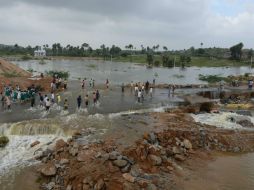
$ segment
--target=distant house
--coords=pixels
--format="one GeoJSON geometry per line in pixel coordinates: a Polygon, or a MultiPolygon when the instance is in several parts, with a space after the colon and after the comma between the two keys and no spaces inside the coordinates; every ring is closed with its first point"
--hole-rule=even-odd
{"type": "Polygon", "coordinates": [[[45,49],[41,49],[39,46],[38,50],[35,50],[34,52],[34,56],[37,57],[45,57],[46,56],[46,52],[45,49]]]}

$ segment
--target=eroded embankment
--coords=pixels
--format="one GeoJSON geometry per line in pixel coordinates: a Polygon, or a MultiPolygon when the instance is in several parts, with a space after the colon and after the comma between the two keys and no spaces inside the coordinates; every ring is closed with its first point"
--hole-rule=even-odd
{"type": "Polygon", "coordinates": [[[130,146],[124,149],[117,143],[113,140],[106,140],[86,145],[78,144],[79,134],[65,142],[61,140],[57,141],[55,148],[52,150],[48,150],[36,158],[43,162],[38,166],[38,170],[41,174],[40,180],[42,189],[71,189],[75,190],[86,189],[110,189],[114,190],[127,189],[176,189],[177,185],[174,180],[174,177],[188,168],[191,162],[194,166],[197,159],[203,160],[208,159],[211,154],[216,151],[227,152],[244,152],[253,151],[254,145],[254,132],[241,130],[227,130],[195,122],[188,114],[182,113],[178,110],[170,113],[152,113],[151,115],[157,122],[153,123],[154,129],[163,129],[162,131],[153,133],[145,133],[142,139],[135,142],[130,146]]]}
{"type": "Polygon", "coordinates": [[[20,68],[16,65],[4,60],[0,58],[0,82],[1,80],[0,88],[0,92],[4,91],[3,90],[4,85],[9,85],[13,87],[14,89],[17,84],[22,90],[25,90],[33,85],[36,87],[40,87],[40,89],[42,89],[48,92],[50,91],[50,83],[52,82],[52,78],[51,77],[37,78],[33,78],[31,73],[20,68]]]}

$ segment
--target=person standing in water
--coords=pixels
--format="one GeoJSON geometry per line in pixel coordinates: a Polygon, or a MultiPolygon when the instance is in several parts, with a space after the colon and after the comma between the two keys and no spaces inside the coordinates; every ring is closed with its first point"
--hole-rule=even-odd
{"type": "Polygon", "coordinates": [[[55,101],[55,96],[53,91],[51,94],[51,101],[54,105],[55,101]]]}
{"type": "Polygon", "coordinates": [[[1,93],[1,96],[2,108],[4,108],[5,101],[5,97],[3,93],[1,93]]]}
{"type": "Polygon", "coordinates": [[[97,100],[96,96],[96,92],[93,92],[93,99],[94,107],[96,104],[97,100]]]}
{"type": "Polygon", "coordinates": [[[176,87],[174,84],[172,87],[172,93],[174,96],[174,94],[176,87]]]}
{"type": "Polygon", "coordinates": [[[68,104],[69,106],[68,101],[66,98],[64,101],[64,110],[68,110],[68,104]]]}
{"type": "Polygon", "coordinates": [[[109,86],[109,80],[107,78],[106,83],[106,87],[108,90],[109,86]]]}
{"type": "Polygon", "coordinates": [[[96,90],[96,102],[98,102],[100,98],[100,95],[99,90],[96,90]]]}
{"type": "Polygon", "coordinates": [[[67,88],[67,79],[65,79],[64,82],[64,90],[68,89],[67,88]]]}
{"type": "Polygon", "coordinates": [[[136,84],[134,89],[135,93],[135,96],[138,96],[138,90],[139,92],[138,84],[136,84]]]}
{"type": "Polygon", "coordinates": [[[34,107],[35,103],[35,92],[32,92],[31,97],[31,107],[34,107]]]}
{"type": "Polygon", "coordinates": [[[149,94],[152,99],[153,94],[153,90],[152,85],[149,90],[149,94]]]}
{"type": "Polygon", "coordinates": [[[124,89],[125,87],[123,82],[121,88],[122,89],[122,93],[124,93],[124,89]]]}
{"type": "Polygon", "coordinates": [[[168,88],[168,97],[170,97],[171,91],[171,85],[169,85],[168,88]]]}
{"type": "Polygon", "coordinates": [[[79,95],[77,99],[78,110],[79,109],[80,109],[82,101],[81,95],[79,95]]]}
{"type": "Polygon", "coordinates": [[[82,89],[86,88],[85,87],[85,82],[84,78],[81,85],[82,89]]]}
{"type": "Polygon", "coordinates": [[[49,111],[51,103],[48,97],[46,100],[45,107],[46,105],[46,111],[49,111]]]}
{"type": "Polygon", "coordinates": [[[87,108],[89,104],[89,100],[88,93],[85,97],[85,104],[87,108]]]}
{"type": "Polygon", "coordinates": [[[61,97],[60,94],[57,94],[57,98],[56,96],[57,100],[57,104],[59,105],[61,101],[61,97]]]}
{"type": "Polygon", "coordinates": [[[93,79],[92,84],[93,89],[95,86],[95,79],[93,79]]]}
{"type": "Polygon", "coordinates": [[[131,94],[133,92],[134,84],[132,80],[130,85],[131,89],[131,94]]]}
{"type": "Polygon", "coordinates": [[[141,102],[141,98],[142,94],[141,90],[138,90],[138,94],[137,95],[139,104],[141,102]]]}
{"type": "Polygon", "coordinates": [[[11,110],[11,102],[10,97],[6,96],[6,101],[7,109],[10,110],[11,110]]]}

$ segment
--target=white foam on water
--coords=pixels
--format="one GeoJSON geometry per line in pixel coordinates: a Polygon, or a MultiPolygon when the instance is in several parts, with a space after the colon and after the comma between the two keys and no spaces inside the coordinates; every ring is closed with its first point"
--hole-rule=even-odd
{"type": "Polygon", "coordinates": [[[47,143],[51,142],[56,140],[58,138],[54,135],[43,135],[29,136],[9,135],[8,138],[9,138],[9,142],[5,148],[0,148],[0,176],[3,175],[13,168],[18,167],[28,166],[33,164],[37,162],[34,159],[36,150],[40,149],[44,150],[48,147],[47,143]],[[34,147],[30,147],[31,144],[36,141],[40,141],[40,144],[34,147]]]}
{"type": "Polygon", "coordinates": [[[199,114],[195,115],[196,114],[191,114],[191,115],[194,119],[196,122],[200,122],[201,123],[215,126],[219,128],[232,129],[242,129],[244,128],[240,125],[234,122],[232,122],[231,118],[244,117],[254,123],[254,118],[249,116],[240,116],[239,114],[228,112],[223,112],[218,114],[214,113],[210,114],[210,113],[199,114]]]}
{"type": "Polygon", "coordinates": [[[112,113],[107,116],[111,119],[122,116],[123,115],[127,115],[138,114],[147,113],[156,112],[160,113],[165,111],[166,108],[169,108],[169,106],[161,106],[163,107],[151,108],[145,109],[133,110],[125,111],[116,113],[112,113]]]}
{"type": "Polygon", "coordinates": [[[61,116],[65,116],[69,114],[69,111],[67,110],[61,110],[59,114],[61,116]]]}
{"type": "Polygon", "coordinates": [[[96,113],[97,114],[90,115],[89,114],[88,119],[96,119],[101,120],[105,118],[106,117],[102,114],[96,113]]]}
{"type": "Polygon", "coordinates": [[[87,108],[82,108],[78,109],[77,107],[76,111],[77,113],[82,114],[88,113],[88,112],[87,108]]]}

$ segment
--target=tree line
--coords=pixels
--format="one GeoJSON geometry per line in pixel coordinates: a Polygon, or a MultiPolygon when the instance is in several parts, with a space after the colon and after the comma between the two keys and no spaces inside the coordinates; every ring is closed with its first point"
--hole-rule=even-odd
{"type": "Polygon", "coordinates": [[[183,66],[187,65],[191,63],[191,57],[202,57],[219,58],[223,58],[235,60],[240,61],[246,59],[250,59],[253,55],[253,49],[243,49],[244,45],[243,43],[239,43],[229,48],[219,48],[215,47],[211,48],[203,48],[204,43],[202,41],[200,44],[200,48],[195,49],[194,46],[188,49],[180,50],[170,50],[165,46],[160,46],[159,44],[152,46],[146,46],[142,45],[138,48],[131,44],[126,45],[123,50],[118,46],[114,45],[110,46],[103,44],[98,48],[94,49],[87,43],[83,43],[77,46],[73,46],[69,44],[64,46],[59,43],[55,43],[50,46],[46,44],[42,46],[33,46],[22,47],[17,44],[9,46],[10,45],[0,45],[0,55],[28,55],[32,56],[35,50],[45,49],[48,56],[62,56],[85,57],[100,57],[105,60],[112,59],[119,57],[126,58],[128,57],[130,62],[132,62],[133,56],[145,55],[148,66],[158,66],[161,64],[165,67],[173,67],[176,61],[176,55],[178,58],[178,62],[183,66]],[[160,56],[161,60],[160,62],[155,59],[155,56],[160,56]]]}

